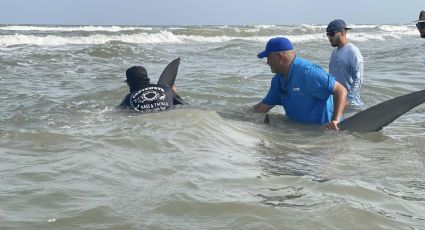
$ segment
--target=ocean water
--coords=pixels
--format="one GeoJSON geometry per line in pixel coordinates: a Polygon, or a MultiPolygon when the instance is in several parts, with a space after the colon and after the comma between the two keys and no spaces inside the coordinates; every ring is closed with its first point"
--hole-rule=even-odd
{"type": "MultiPolygon", "coordinates": [[[[425,229],[425,106],[421,105],[401,117],[379,132],[364,134],[328,131],[322,127],[297,124],[283,117],[281,107],[271,111],[272,124],[263,124],[264,114],[251,114],[248,109],[263,98],[268,89],[272,75],[265,61],[255,58],[270,37],[286,36],[292,40],[297,54],[327,68],[332,49],[325,35],[325,25],[181,26],[68,26],[46,25],[0,25],[0,229],[332,229],[425,229]],[[182,58],[176,83],[178,92],[189,104],[167,112],[147,114],[123,111],[116,108],[128,91],[124,82],[126,69],[134,65],[142,65],[147,68],[151,80],[155,82],[165,66],[176,57],[182,58]]],[[[413,25],[353,25],[348,37],[363,53],[365,64],[365,80],[361,93],[366,108],[394,97],[425,88],[425,42],[413,25]]],[[[355,112],[347,111],[345,117],[355,112]]]]}

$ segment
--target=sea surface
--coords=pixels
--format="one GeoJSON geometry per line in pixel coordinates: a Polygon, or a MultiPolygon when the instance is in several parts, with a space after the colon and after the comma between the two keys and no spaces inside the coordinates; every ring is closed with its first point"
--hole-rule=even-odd
{"type": "MultiPolygon", "coordinates": [[[[298,124],[284,117],[281,106],[271,110],[271,125],[264,124],[264,115],[250,113],[250,107],[265,97],[272,75],[265,59],[257,59],[256,54],[263,50],[268,39],[277,36],[286,36],[291,40],[298,55],[319,64],[326,70],[332,49],[325,35],[325,25],[299,25],[193,26],[70,26],[48,25],[0,25],[0,229],[64,229],[336,229],[425,229],[425,105],[418,106],[380,131],[371,133],[354,133],[329,131],[320,126],[298,124]],[[181,60],[176,84],[179,95],[189,104],[168,112],[145,114],[120,110],[116,107],[128,92],[125,82],[125,70],[134,65],[145,66],[152,81],[156,82],[164,67],[178,56],[181,60]]],[[[413,24],[395,25],[352,25],[347,37],[362,51],[365,63],[365,80],[361,92],[366,108],[397,96],[425,88],[425,43],[413,24]]],[[[345,118],[356,112],[348,109],[345,118]]]]}

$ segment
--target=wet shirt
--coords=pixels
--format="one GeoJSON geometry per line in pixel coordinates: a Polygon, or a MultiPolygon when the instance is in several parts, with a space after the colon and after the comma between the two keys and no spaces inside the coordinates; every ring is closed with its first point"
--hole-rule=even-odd
{"type": "Polygon", "coordinates": [[[170,109],[173,105],[182,104],[183,102],[181,98],[173,91],[169,87],[151,84],[139,90],[133,92],[127,95],[119,106],[124,107],[138,111],[143,112],[153,112],[164,111],[170,109]]]}
{"type": "Polygon", "coordinates": [[[295,57],[290,70],[287,81],[281,74],[276,74],[272,79],[270,88],[262,103],[269,105],[281,105],[284,107],[285,113],[288,117],[298,122],[322,124],[329,122],[332,118],[333,106],[333,98],[332,94],[335,83],[335,79],[333,76],[326,72],[319,66],[301,58],[295,57]]]}
{"type": "Polygon", "coordinates": [[[331,56],[329,66],[329,71],[331,75],[335,77],[337,81],[343,85],[347,90],[347,98],[348,102],[352,105],[362,105],[363,103],[360,97],[360,90],[363,80],[363,58],[358,48],[354,44],[348,43],[342,47],[334,49],[331,56]]]}

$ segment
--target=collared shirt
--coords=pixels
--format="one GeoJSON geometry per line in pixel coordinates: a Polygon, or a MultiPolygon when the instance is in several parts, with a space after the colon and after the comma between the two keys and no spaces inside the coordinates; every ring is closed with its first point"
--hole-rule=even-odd
{"type": "Polygon", "coordinates": [[[347,98],[348,102],[352,105],[364,105],[360,97],[360,90],[363,80],[363,58],[358,48],[354,45],[350,43],[346,43],[343,47],[334,49],[331,56],[329,64],[329,71],[331,75],[335,77],[337,81],[343,85],[347,90],[347,98]]]}
{"type": "Polygon", "coordinates": [[[333,90],[335,83],[335,78],[331,75],[323,70],[320,66],[298,57],[295,57],[291,66],[287,80],[280,74],[276,74],[272,79],[270,88],[262,103],[269,105],[281,105],[284,107],[285,113],[288,117],[298,122],[322,124],[329,122],[332,118],[333,106],[333,90]]]}

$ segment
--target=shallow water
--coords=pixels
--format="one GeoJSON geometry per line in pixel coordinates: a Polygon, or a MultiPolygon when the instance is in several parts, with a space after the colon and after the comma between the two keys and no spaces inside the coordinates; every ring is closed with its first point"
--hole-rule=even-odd
{"type": "MultiPolygon", "coordinates": [[[[169,26],[165,27],[109,26],[26,26],[4,25],[0,27],[0,185],[0,229],[425,229],[425,175],[424,171],[425,125],[424,105],[417,107],[379,132],[362,134],[326,131],[321,127],[298,124],[281,117],[282,108],[272,110],[270,126],[263,123],[264,115],[248,113],[249,107],[265,96],[272,75],[264,60],[257,59],[256,55],[271,36],[287,35],[293,42],[298,55],[321,65],[326,69],[332,48],[324,35],[324,25],[260,26],[169,26]],[[178,93],[190,104],[173,111],[151,114],[140,114],[116,109],[128,90],[123,82],[125,70],[132,65],[145,65],[152,80],[156,81],[166,64],[176,57],[182,57],[177,82],[178,93]]],[[[348,38],[362,50],[365,62],[365,83],[362,89],[362,98],[367,107],[397,96],[425,88],[425,44],[413,25],[353,25],[348,38]]],[[[355,112],[348,110],[347,117],[355,112]]]]}

